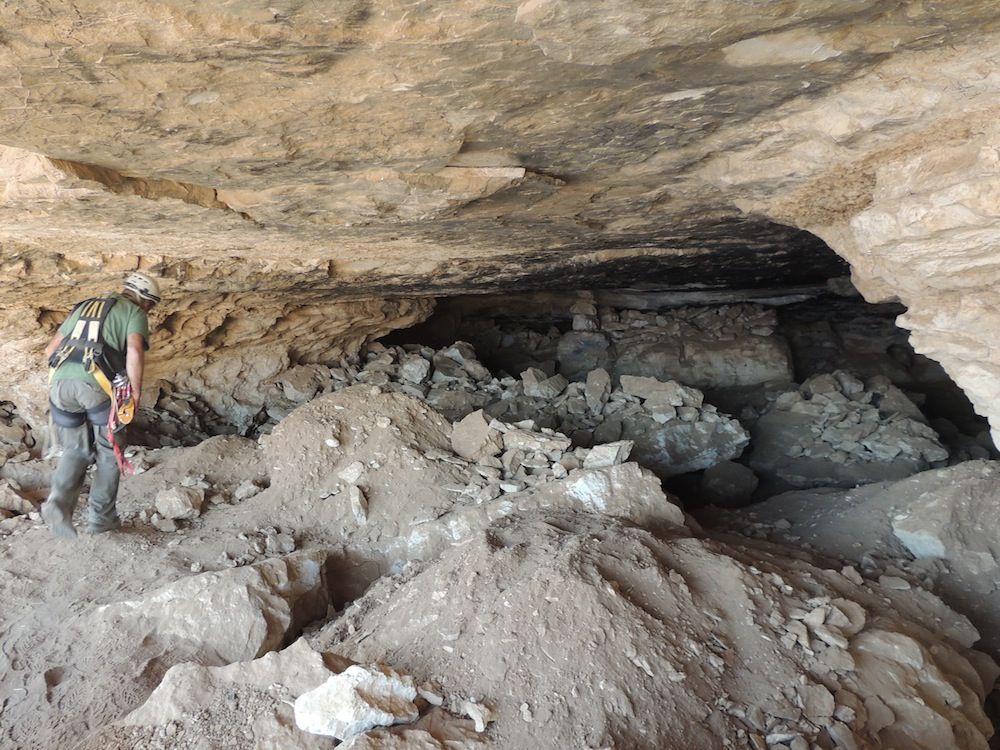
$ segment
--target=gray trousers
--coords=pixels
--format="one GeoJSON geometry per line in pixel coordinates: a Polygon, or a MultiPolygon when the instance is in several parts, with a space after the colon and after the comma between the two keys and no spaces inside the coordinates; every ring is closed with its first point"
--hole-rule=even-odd
{"type": "Polygon", "coordinates": [[[96,468],[90,489],[88,507],[88,524],[92,529],[103,530],[117,528],[120,524],[116,507],[116,500],[120,475],[113,448],[108,436],[107,417],[110,399],[96,384],[82,380],[57,380],[50,383],[49,395],[52,405],[65,412],[87,414],[88,418],[78,427],[57,426],[59,444],[63,451],[52,479],[48,501],[63,512],[67,521],[71,518],[89,466],[96,461],[96,468]]]}

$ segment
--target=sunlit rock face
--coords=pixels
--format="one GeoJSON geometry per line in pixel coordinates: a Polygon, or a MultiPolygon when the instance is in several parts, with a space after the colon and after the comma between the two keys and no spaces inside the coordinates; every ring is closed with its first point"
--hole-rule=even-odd
{"type": "Polygon", "coordinates": [[[941,360],[981,411],[1000,425],[997,283],[997,105],[999,37],[994,3],[815,1],[614,2],[531,0],[523,2],[104,2],[44,3],[29,0],[0,7],[0,296],[0,351],[15,363],[0,379],[0,390],[39,395],[38,352],[60,314],[81,293],[107,287],[106,276],[140,266],[166,277],[165,327],[152,367],[163,377],[194,370],[251,340],[273,347],[299,308],[317,357],[418,319],[428,304],[410,299],[462,291],[627,285],[652,278],[669,285],[750,286],[817,281],[838,270],[815,233],[852,264],[856,281],[870,299],[902,299],[917,349],[941,360]]]}

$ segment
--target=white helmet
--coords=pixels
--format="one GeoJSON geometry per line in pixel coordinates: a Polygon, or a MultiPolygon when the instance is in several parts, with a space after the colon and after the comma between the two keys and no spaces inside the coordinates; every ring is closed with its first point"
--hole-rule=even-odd
{"type": "Polygon", "coordinates": [[[128,275],[124,281],[123,288],[127,291],[131,291],[141,299],[155,303],[159,303],[161,300],[159,286],[156,280],[144,274],[137,272],[133,272],[128,275]]]}

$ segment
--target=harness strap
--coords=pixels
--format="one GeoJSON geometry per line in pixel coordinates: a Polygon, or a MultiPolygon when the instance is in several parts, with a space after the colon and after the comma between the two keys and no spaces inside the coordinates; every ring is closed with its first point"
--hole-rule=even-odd
{"type": "Polygon", "coordinates": [[[71,428],[79,427],[86,423],[87,417],[86,412],[71,412],[63,410],[57,407],[50,401],[50,408],[53,420],[57,426],[71,428]]]}
{"type": "Polygon", "coordinates": [[[70,334],[64,337],[50,359],[49,364],[53,371],[68,361],[76,361],[102,372],[108,380],[114,376],[112,369],[108,364],[104,355],[103,326],[111,310],[117,302],[117,296],[91,298],[80,302],[74,309],[70,317],[79,310],[79,316],[70,334]]]}

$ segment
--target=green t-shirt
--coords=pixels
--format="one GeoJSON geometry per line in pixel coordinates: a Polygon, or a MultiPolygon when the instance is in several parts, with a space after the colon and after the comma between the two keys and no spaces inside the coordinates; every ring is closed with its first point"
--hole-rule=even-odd
{"type": "MultiPolygon", "coordinates": [[[[148,349],[149,334],[147,314],[137,305],[120,294],[104,295],[115,298],[116,302],[108,314],[102,327],[101,335],[106,347],[110,347],[121,353],[121,358],[124,362],[128,335],[132,333],[141,333],[144,343],[144,348],[148,349]]],[[[52,380],[75,379],[93,380],[86,367],[80,362],[65,362],[52,374],[52,380]]],[[[59,327],[59,332],[64,336],[69,336],[80,316],[80,310],[76,309],[59,327]]]]}

